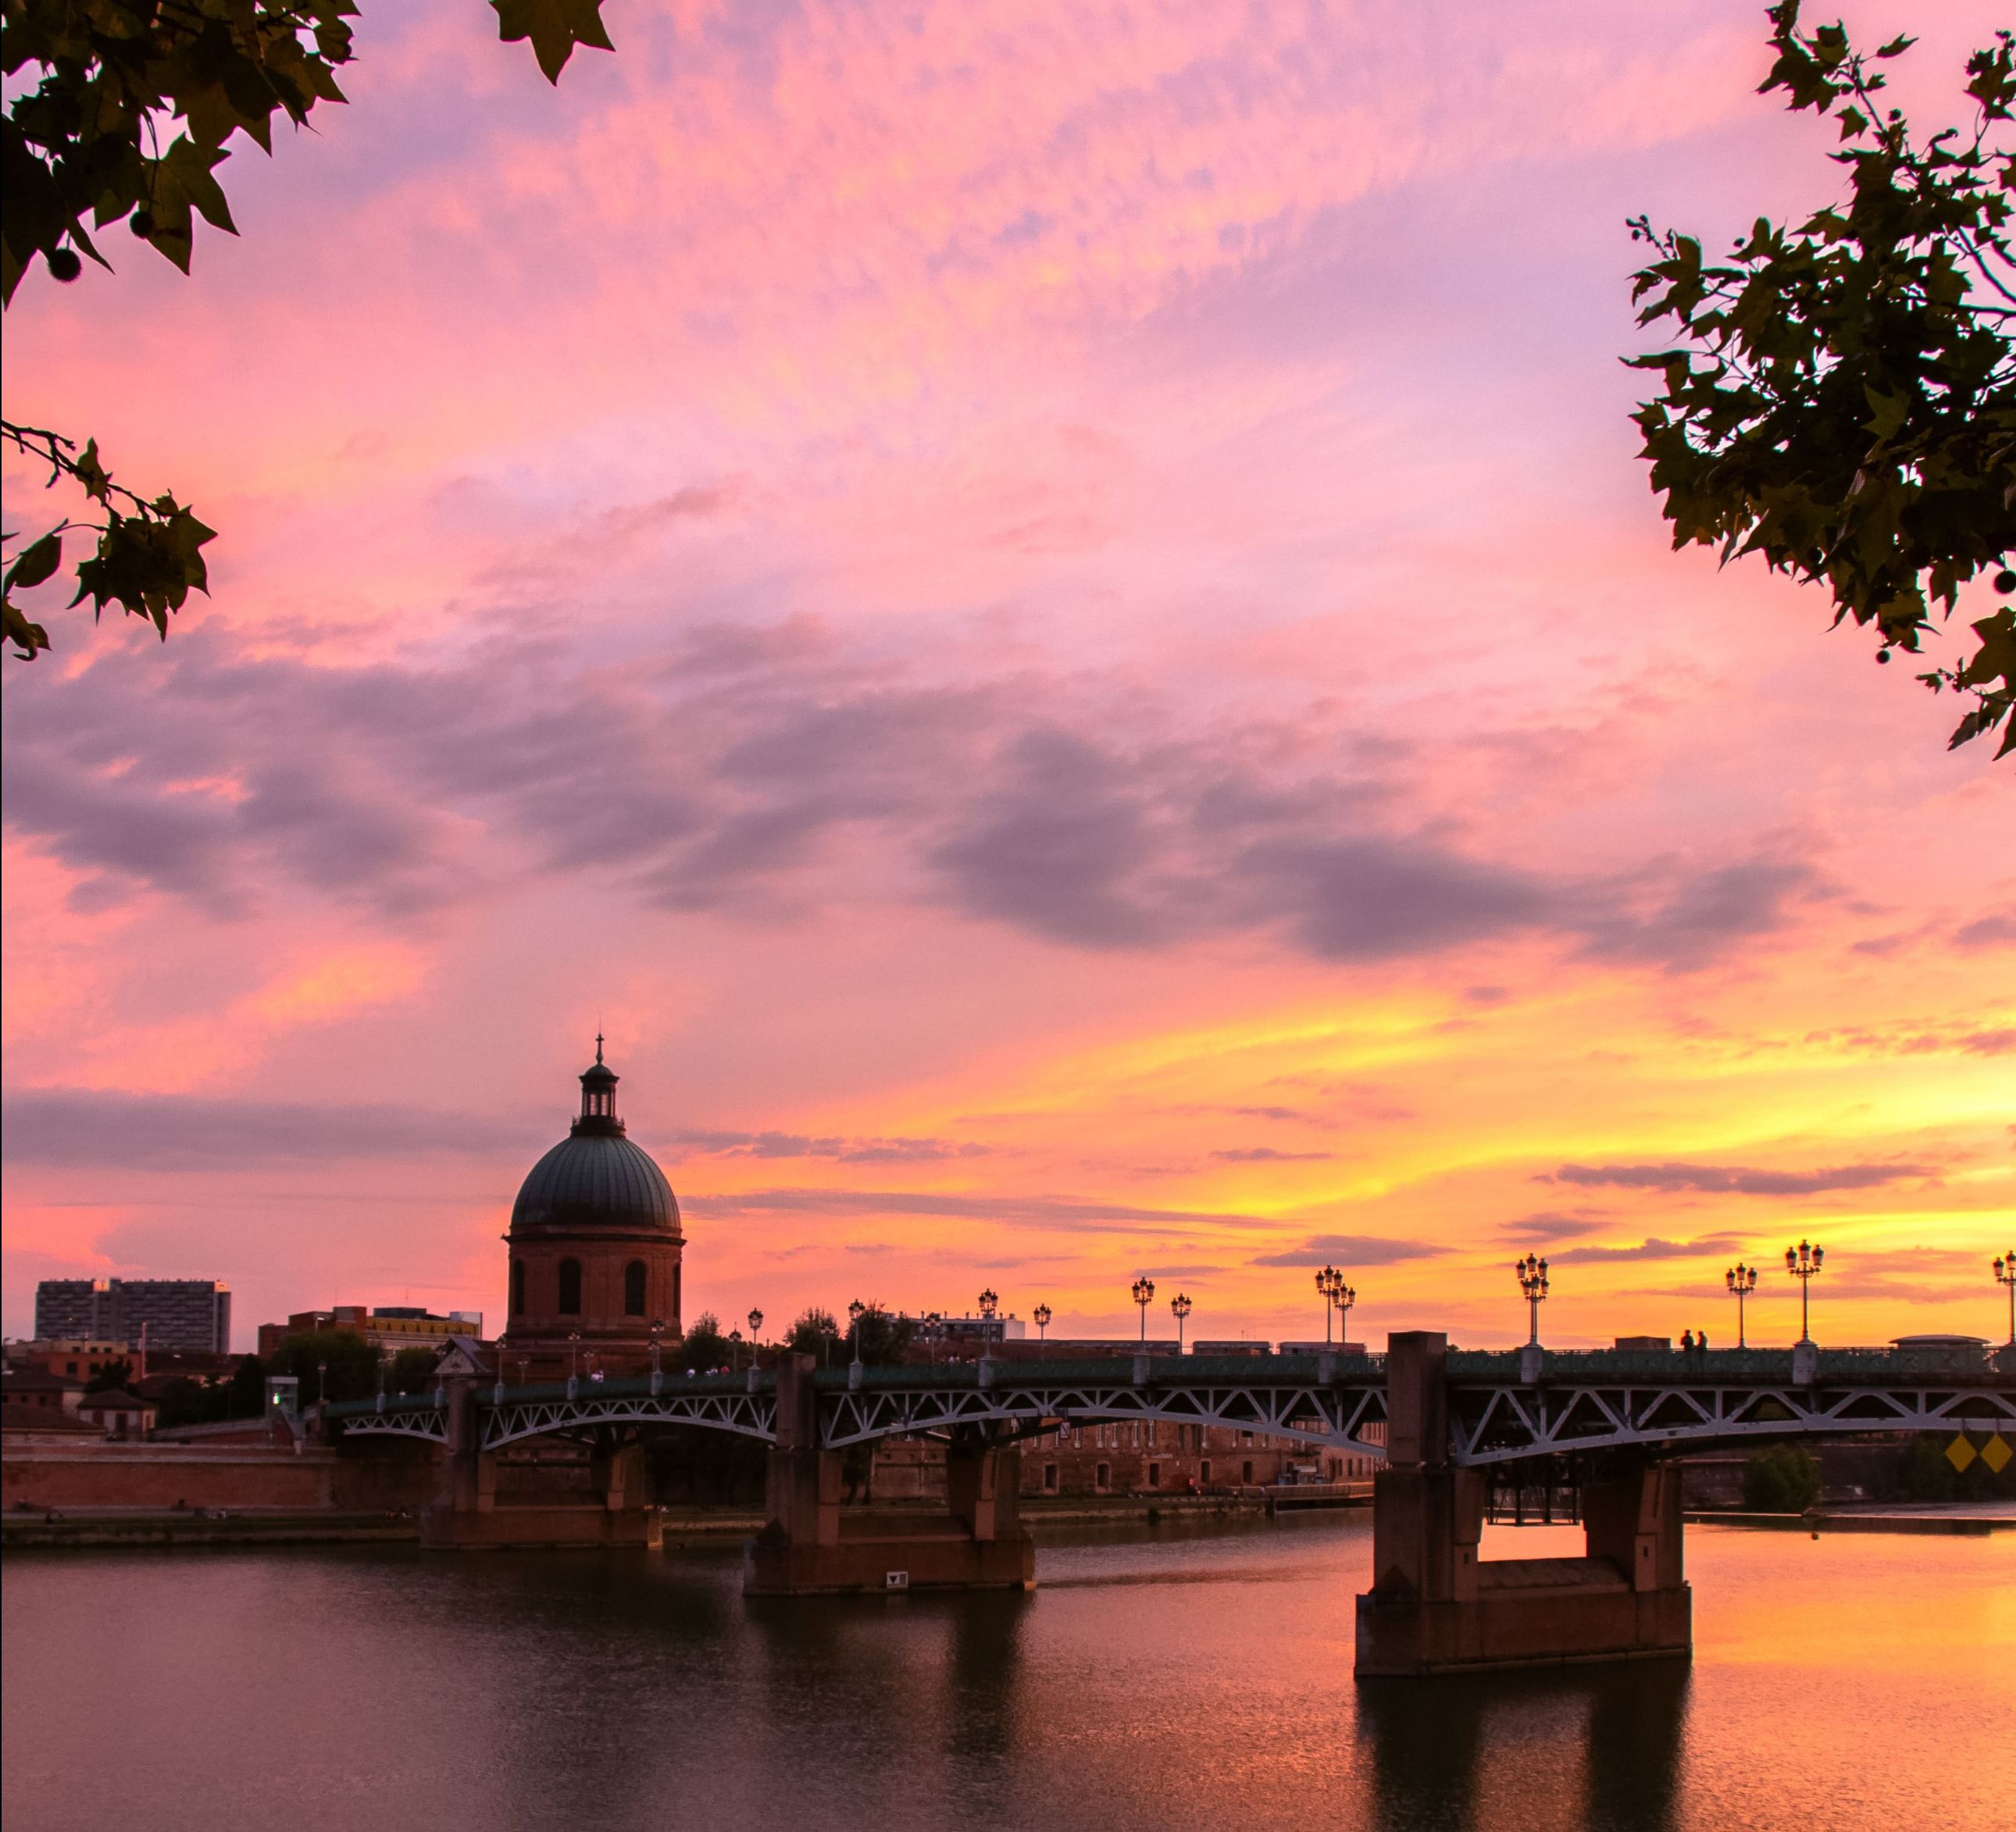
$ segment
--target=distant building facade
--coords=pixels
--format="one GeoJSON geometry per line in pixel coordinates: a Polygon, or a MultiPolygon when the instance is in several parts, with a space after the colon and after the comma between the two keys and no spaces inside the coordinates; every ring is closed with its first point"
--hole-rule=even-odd
{"type": "Polygon", "coordinates": [[[455,1311],[439,1316],[419,1307],[337,1305],[290,1315],[284,1323],[261,1324],[257,1335],[257,1354],[268,1359],[289,1336],[336,1330],[356,1334],[388,1355],[412,1346],[439,1349],[456,1336],[481,1337],[484,1316],[480,1312],[455,1311]]]}
{"type": "Polygon", "coordinates": [[[227,1286],[210,1280],[54,1280],[41,1281],[37,1288],[34,1331],[38,1338],[95,1339],[138,1348],[144,1339],[150,1348],[226,1353],[230,1344],[231,1294],[227,1286]]]}
{"type": "Polygon", "coordinates": [[[52,1375],[85,1382],[123,1362],[129,1375],[137,1379],[144,1372],[139,1354],[122,1341],[93,1339],[39,1339],[9,1342],[4,1347],[4,1362],[9,1370],[38,1367],[52,1375]]]}
{"type": "Polygon", "coordinates": [[[38,1363],[15,1362],[10,1359],[0,1371],[0,1406],[30,1408],[39,1411],[75,1413],[85,1393],[85,1381],[52,1373],[38,1363]]]}

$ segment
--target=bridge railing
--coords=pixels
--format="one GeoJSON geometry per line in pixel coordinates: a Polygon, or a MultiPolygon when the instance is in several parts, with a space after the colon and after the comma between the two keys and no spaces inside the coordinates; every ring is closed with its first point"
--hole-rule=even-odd
{"type": "MultiPolygon", "coordinates": [[[[1672,1385],[1691,1382],[1790,1383],[1793,1379],[1795,1351],[1786,1349],[1545,1350],[1541,1362],[1543,1380],[1646,1381],[1672,1385]]],[[[2006,1383],[2009,1375],[1998,1371],[1993,1353],[1983,1346],[1942,1345],[1903,1348],[1856,1347],[1819,1349],[1814,1360],[1818,1380],[1907,1380],[1926,1377],[1950,1384],[1991,1385],[2006,1383]]],[[[1517,1382],[1521,1360],[1521,1351],[1451,1350],[1445,1362],[1448,1377],[1464,1381],[1517,1382]]]]}

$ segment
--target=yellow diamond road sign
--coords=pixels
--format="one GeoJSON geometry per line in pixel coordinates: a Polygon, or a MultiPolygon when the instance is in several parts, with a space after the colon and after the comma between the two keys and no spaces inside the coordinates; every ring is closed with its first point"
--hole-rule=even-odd
{"type": "Polygon", "coordinates": [[[1944,1453],[1956,1470],[1963,1471],[1975,1460],[1978,1453],[1964,1434],[1956,1436],[1944,1453]]]}
{"type": "Polygon", "coordinates": [[[2015,1453],[2000,1434],[1992,1436],[1979,1453],[1982,1459],[1993,1474],[2000,1474],[2015,1453]]]}

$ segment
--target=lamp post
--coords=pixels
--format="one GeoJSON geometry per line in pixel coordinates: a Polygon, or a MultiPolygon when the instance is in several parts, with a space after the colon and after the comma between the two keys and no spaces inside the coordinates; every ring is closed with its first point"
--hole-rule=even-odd
{"type": "Polygon", "coordinates": [[[1334,1305],[1334,1292],[1342,1276],[1334,1266],[1327,1265],[1315,1274],[1315,1287],[1325,1302],[1326,1330],[1326,1344],[1329,1344],[1332,1339],[1332,1314],[1334,1305]]]}
{"type": "Polygon", "coordinates": [[[1787,1272],[1800,1281],[1802,1294],[1802,1343],[1810,1343],[1809,1316],[1809,1281],[1821,1272],[1824,1249],[1802,1240],[1796,1248],[1788,1247],[1784,1253],[1787,1272]]]}
{"type": "Polygon", "coordinates": [[[729,1333],[729,1339],[731,1344],[731,1371],[740,1373],[739,1351],[743,1338],[740,1328],[732,1328],[729,1333]]]}
{"type": "Polygon", "coordinates": [[[1039,1303],[1033,1310],[1031,1316],[1039,1330],[1039,1347],[1046,1339],[1046,1331],[1049,1323],[1053,1319],[1053,1312],[1048,1303],[1039,1303]]]}
{"type": "Polygon", "coordinates": [[[1154,1298],[1155,1289],[1154,1282],[1144,1274],[1138,1277],[1132,1287],[1132,1296],[1140,1311],[1140,1341],[1144,1349],[1146,1344],[1146,1311],[1154,1298]]]}
{"type": "Polygon", "coordinates": [[[1725,1276],[1726,1289],[1737,1298],[1739,1312],[1739,1349],[1747,1348],[1744,1317],[1744,1301],[1756,1288],[1757,1272],[1755,1269],[1740,1262],[1737,1265],[1726,1270],[1725,1276]]]}
{"type": "Polygon", "coordinates": [[[848,1313],[851,1320],[853,1351],[852,1360],[855,1366],[859,1366],[862,1362],[861,1323],[868,1307],[858,1298],[849,1304],[848,1313]]]}
{"type": "Polygon", "coordinates": [[[1184,1330],[1185,1323],[1193,1308],[1192,1301],[1184,1294],[1179,1293],[1171,1302],[1171,1309],[1179,1329],[1179,1355],[1183,1354],[1184,1330]]]}
{"type": "Polygon", "coordinates": [[[1340,1346],[1348,1345],[1348,1312],[1355,1305],[1357,1294],[1355,1288],[1345,1283],[1340,1272],[1332,1300],[1339,1315],[1338,1339],[1340,1346]]]}
{"type": "Polygon", "coordinates": [[[2012,1249],[2006,1258],[1998,1258],[1993,1263],[1996,1280],[2008,1289],[2011,1316],[2010,1341],[2012,1348],[2016,1348],[2016,1249],[2012,1249]]]}
{"type": "Polygon", "coordinates": [[[760,1334],[764,1319],[764,1313],[760,1308],[752,1308],[747,1318],[752,1348],[752,1366],[755,1366],[755,1351],[760,1339],[760,1334]]]}
{"type": "Polygon", "coordinates": [[[981,1290],[977,1299],[982,1319],[990,1320],[995,1317],[999,1305],[999,1295],[992,1287],[981,1290]]]}
{"type": "Polygon", "coordinates": [[[326,1381],[328,1362],[325,1359],[318,1362],[318,1406],[326,1406],[327,1401],[326,1381]]]}
{"type": "Polygon", "coordinates": [[[570,1348],[569,1398],[572,1397],[578,1385],[578,1346],[581,1337],[578,1331],[570,1332],[567,1339],[570,1348]]]}
{"type": "Polygon", "coordinates": [[[943,1313],[934,1311],[924,1314],[922,1321],[926,1326],[931,1351],[931,1365],[934,1367],[938,1365],[938,1349],[942,1337],[943,1313]]]}
{"type": "Polygon", "coordinates": [[[1525,1260],[1514,1262],[1514,1270],[1521,1290],[1529,1305],[1531,1322],[1528,1347],[1539,1347],[1538,1320],[1539,1305],[1547,1298],[1549,1289],[1547,1262],[1529,1253],[1525,1260]]]}
{"type": "Polygon", "coordinates": [[[653,1319],[650,1325],[651,1363],[651,1371],[654,1383],[659,1380],[661,1373],[661,1341],[664,1325],[662,1319],[653,1319]]]}

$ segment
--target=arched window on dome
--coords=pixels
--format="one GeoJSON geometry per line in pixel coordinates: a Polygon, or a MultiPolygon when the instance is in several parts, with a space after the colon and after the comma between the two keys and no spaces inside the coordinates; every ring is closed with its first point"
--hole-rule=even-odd
{"type": "Polygon", "coordinates": [[[558,1270],[558,1312],[563,1316],[579,1316],[581,1311],[582,1276],[581,1263],[577,1259],[567,1258],[560,1262],[558,1270]]]}
{"type": "Polygon", "coordinates": [[[524,1262],[520,1259],[513,1259],[510,1265],[510,1277],[509,1309],[513,1316],[523,1316],[526,1309],[526,1275],[524,1262]]]}
{"type": "Polygon", "coordinates": [[[625,1313],[626,1316],[641,1317],[645,1314],[646,1294],[646,1267],[642,1260],[634,1260],[627,1265],[624,1275],[625,1313]]]}

